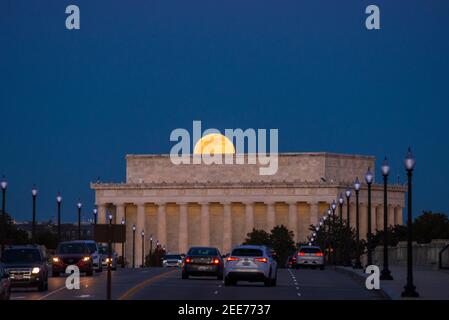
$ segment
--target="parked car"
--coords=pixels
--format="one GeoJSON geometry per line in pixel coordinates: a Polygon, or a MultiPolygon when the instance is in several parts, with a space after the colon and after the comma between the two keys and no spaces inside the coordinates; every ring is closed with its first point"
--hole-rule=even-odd
{"type": "Polygon", "coordinates": [[[163,259],[162,260],[162,266],[165,267],[181,267],[183,261],[183,257],[179,254],[169,254],[171,253],[164,255],[163,259]]]}
{"type": "Polygon", "coordinates": [[[220,253],[217,248],[209,247],[191,247],[188,252],[182,263],[182,279],[187,279],[191,276],[216,276],[218,280],[223,280],[223,261],[220,253]]]}
{"type": "Polygon", "coordinates": [[[93,263],[93,267],[96,272],[102,272],[102,266],[101,255],[99,251],[98,245],[95,241],[91,240],[78,240],[85,242],[89,249],[89,252],[93,263]]]}
{"type": "Polygon", "coordinates": [[[92,248],[89,248],[88,243],[84,241],[71,241],[67,242],[63,242],[58,245],[55,255],[52,259],[52,275],[57,278],[61,273],[65,273],[67,266],[72,265],[76,265],[79,269],[81,273],[86,273],[87,276],[92,276],[94,271],[94,265],[92,255],[92,248]]]}
{"type": "Polygon", "coordinates": [[[42,248],[33,245],[31,246],[13,246],[5,248],[1,261],[4,269],[9,276],[10,283],[11,287],[37,287],[39,291],[44,291],[48,290],[48,261],[42,248]]]}
{"type": "Polygon", "coordinates": [[[224,267],[224,280],[225,286],[236,285],[238,281],[263,282],[265,286],[276,286],[277,282],[277,263],[272,254],[272,250],[264,246],[246,245],[242,245],[233,249],[230,256],[226,258],[226,261],[224,267]]]}
{"type": "Polygon", "coordinates": [[[102,267],[108,268],[107,267],[109,262],[111,265],[111,269],[115,271],[117,268],[117,263],[118,257],[117,253],[113,250],[112,251],[111,257],[111,261],[109,261],[109,250],[108,245],[104,244],[99,244],[98,247],[99,253],[101,257],[101,261],[102,267]]]}
{"type": "Polygon", "coordinates": [[[324,259],[324,255],[320,247],[316,246],[301,246],[296,253],[296,268],[305,267],[311,267],[313,268],[318,267],[322,270],[324,270],[325,264],[324,259]]]}
{"type": "Polygon", "coordinates": [[[0,300],[8,300],[10,299],[11,289],[11,284],[10,282],[9,275],[0,264],[0,300]]]}

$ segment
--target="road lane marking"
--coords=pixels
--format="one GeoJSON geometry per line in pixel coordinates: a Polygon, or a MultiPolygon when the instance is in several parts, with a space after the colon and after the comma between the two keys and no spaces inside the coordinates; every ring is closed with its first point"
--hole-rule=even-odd
{"type": "Polygon", "coordinates": [[[165,272],[163,273],[148,279],[131,288],[118,298],[118,300],[126,300],[133,296],[136,293],[151,283],[161,278],[165,277],[178,271],[179,270],[171,270],[173,271],[165,272]]]}
{"type": "Polygon", "coordinates": [[[218,293],[218,291],[215,291],[214,294],[217,295],[218,293]]]}
{"type": "MultiPolygon", "coordinates": [[[[53,294],[61,291],[67,288],[65,287],[67,286],[62,286],[64,287],[61,287],[52,291],[47,294],[43,296],[36,300],[43,300],[49,296],[53,294]]],[[[87,279],[85,280],[80,281],[80,285],[82,283],[84,283],[88,281],[92,279],[87,279]]]]}

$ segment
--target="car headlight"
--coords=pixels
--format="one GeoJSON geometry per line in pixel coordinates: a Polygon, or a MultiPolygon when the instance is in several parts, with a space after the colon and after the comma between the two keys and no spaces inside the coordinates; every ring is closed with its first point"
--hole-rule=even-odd
{"type": "Polygon", "coordinates": [[[106,263],[111,263],[112,262],[112,258],[107,258],[105,259],[106,263]]]}
{"type": "Polygon", "coordinates": [[[91,257],[87,256],[83,258],[82,261],[85,262],[89,261],[91,259],[89,258],[91,257]]]}
{"type": "Polygon", "coordinates": [[[60,261],[61,260],[57,257],[53,257],[52,260],[52,261],[56,263],[60,261]]]}
{"type": "Polygon", "coordinates": [[[32,270],[32,274],[38,274],[40,272],[40,268],[38,267],[34,267],[32,270]]]}

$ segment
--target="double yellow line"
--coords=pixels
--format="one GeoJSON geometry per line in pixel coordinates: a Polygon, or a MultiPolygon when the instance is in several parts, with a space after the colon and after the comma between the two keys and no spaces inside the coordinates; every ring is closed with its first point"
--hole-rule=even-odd
{"type": "Polygon", "coordinates": [[[131,288],[118,298],[118,300],[129,300],[132,296],[145,287],[153,282],[165,277],[178,271],[176,270],[171,270],[173,271],[166,272],[150,278],[146,280],[131,288]]]}

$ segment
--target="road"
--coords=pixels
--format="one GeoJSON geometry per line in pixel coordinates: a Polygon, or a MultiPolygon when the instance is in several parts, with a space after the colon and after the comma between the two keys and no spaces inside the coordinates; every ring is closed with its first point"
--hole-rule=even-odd
{"type": "MultiPolygon", "coordinates": [[[[324,270],[301,270],[279,269],[277,287],[265,287],[261,284],[257,283],[240,282],[236,287],[224,287],[223,282],[212,278],[193,278],[186,280],[182,280],[178,269],[162,268],[148,268],[146,269],[119,269],[112,273],[112,298],[124,300],[130,299],[141,300],[207,300],[220,299],[227,300],[284,300],[307,299],[383,299],[378,292],[365,289],[363,285],[347,275],[335,271],[331,268],[324,270]]],[[[81,277],[81,288],[77,290],[69,290],[65,288],[65,277],[49,278],[49,291],[41,293],[33,289],[24,289],[14,288],[12,294],[12,300],[93,300],[106,299],[106,271],[91,277],[81,277]]]]}

